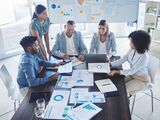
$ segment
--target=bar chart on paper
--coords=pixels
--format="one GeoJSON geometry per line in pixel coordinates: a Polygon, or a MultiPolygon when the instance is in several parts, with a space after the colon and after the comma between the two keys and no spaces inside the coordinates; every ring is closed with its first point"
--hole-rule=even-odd
{"type": "Polygon", "coordinates": [[[97,110],[89,104],[88,104],[82,108],[85,108],[83,109],[92,110],[97,110]]]}

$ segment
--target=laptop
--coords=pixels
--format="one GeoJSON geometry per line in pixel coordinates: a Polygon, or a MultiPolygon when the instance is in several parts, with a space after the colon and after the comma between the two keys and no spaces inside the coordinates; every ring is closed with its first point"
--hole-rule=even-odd
{"type": "Polygon", "coordinates": [[[107,59],[106,54],[86,54],[85,57],[86,62],[89,63],[103,63],[107,61],[107,59]]]}

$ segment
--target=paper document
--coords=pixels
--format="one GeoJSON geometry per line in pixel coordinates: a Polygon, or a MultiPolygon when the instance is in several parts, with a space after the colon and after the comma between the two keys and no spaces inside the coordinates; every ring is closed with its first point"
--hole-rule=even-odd
{"type": "Polygon", "coordinates": [[[89,97],[91,102],[94,103],[105,103],[105,99],[104,94],[103,94],[100,92],[89,92],[89,97]]]}
{"type": "Polygon", "coordinates": [[[75,108],[70,111],[69,112],[66,117],[68,120],[90,120],[92,118],[102,110],[102,109],[97,106],[94,104],[90,102],[86,102],[88,103],[85,103],[75,108]]]}
{"type": "Polygon", "coordinates": [[[56,89],[58,90],[54,90],[51,97],[49,102],[52,102],[54,104],[64,104],[66,106],[67,105],[70,93],[70,90],[68,89],[56,89]]]}
{"type": "Polygon", "coordinates": [[[99,80],[95,81],[95,82],[101,93],[104,93],[108,92],[117,91],[117,88],[116,87],[110,79],[102,79],[104,80],[99,80]]]}
{"type": "Polygon", "coordinates": [[[72,62],[69,62],[69,63],[62,65],[61,64],[58,68],[58,73],[71,73],[72,71],[72,62]]]}
{"type": "Polygon", "coordinates": [[[55,89],[53,92],[49,102],[42,117],[42,118],[49,119],[65,119],[66,115],[63,114],[68,113],[68,111],[72,108],[68,106],[67,106],[70,93],[70,90],[68,89],[55,89]]]}
{"type": "Polygon", "coordinates": [[[88,88],[71,88],[71,92],[70,99],[69,103],[72,104],[79,103],[83,103],[88,101],[89,99],[88,92],[88,88]]]}
{"type": "Polygon", "coordinates": [[[88,63],[88,70],[89,72],[102,73],[109,73],[110,71],[110,67],[109,63],[88,63]]]}
{"type": "Polygon", "coordinates": [[[53,104],[48,104],[44,113],[42,117],[42,118],[47,119],[66,119],[66,117],[68,113],[71,109],[71,106],[65,106],[61,105],[57,104],[59,105],[53,104]]]}
{"type": "Polygon", "coordinates": [[[72,84],[75,86],[93,86],[94,84],[93,77],[93,73],[89,72],[87,71],[89,70],[74,70],[72,74],[72,84]]]}
{"type": "Polygon", "coordinates": [[[56,84],[56,87],[61,88],[70,88],[74,86],[71,82],[71,80],[72,76],[62,76],[60,75],[56,84]]]}
{"type": "Polygon", "coordinates": [[[73,67],[79,65],[83,63],[83,62],[79,60],[75,57],[71,57],[70,60],[72,61],[72,65],[73,67]]]}
{"type": "Polygon", "coordinates": [[[70,99],[70,103],[73,104],[73,102],[76,106],[77,103],[84,103],[88,102],[99,103],[105,103],[105,99],[104,94],[103,94],[100,92],[88,92],[88,88],[72,88],[71,91],[70,99]]]}

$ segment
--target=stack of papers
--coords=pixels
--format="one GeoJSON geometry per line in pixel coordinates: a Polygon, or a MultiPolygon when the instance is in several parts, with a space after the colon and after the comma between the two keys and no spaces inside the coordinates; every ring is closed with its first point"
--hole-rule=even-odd
{"type": "Polygon", "coordinates": [[[111,92],[116,91],[117,91],[117,88],[116,87],[110,79],[105,79],[96,81],[95,82],[101,93],[111,92]]]}
{"type": "Polygon", "coordinates": [[[88,70],[89,72],[100,73],[109,73],[110,71],[110,67],[109,63],[88,63],[88,70]]]}
{"type": "Polygon", "coordinates": [[[90,102],[86,102],[88,103],[85,103],[73,109],[67,114],[66,118],[69,120],[90,120],[92,118],[102,110],[102,109],[90,102]]]}
{"type": "Polygon", "coordinates": [[[88,70],[74,70],[72,74],[72,84],[75,86],[93,86],[94,84],[93,77],[93,73],[88,72],[88,70]]]}
{"type": "Polygon", "coordinates": [[[72,71],[72,62],[69,62],[69,63],[62,65],[61,64],[58,68],[58,73],[71,73],[72,71]]]}

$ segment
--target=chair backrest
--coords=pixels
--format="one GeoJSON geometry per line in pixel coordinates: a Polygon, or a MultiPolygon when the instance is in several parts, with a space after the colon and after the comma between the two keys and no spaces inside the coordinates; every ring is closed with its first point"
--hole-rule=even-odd
{"type": "Polygon", "coordinates": [[[149,55],[149,58],[148,69],[151,79],[151,83],[154,83],[155,81],[155,76],[158,70],[158,68],[160,65],[160,60],[155,57],[151,55],[149,55]]]}
{"type": "Polygon", "coordinates": [[[8,91],[8,96],[9,98],[12,94],[13,90],[12,79],[7,69],[4,64],[3,64],[0,69],[0,75],[4,84],[8,91]]]}

